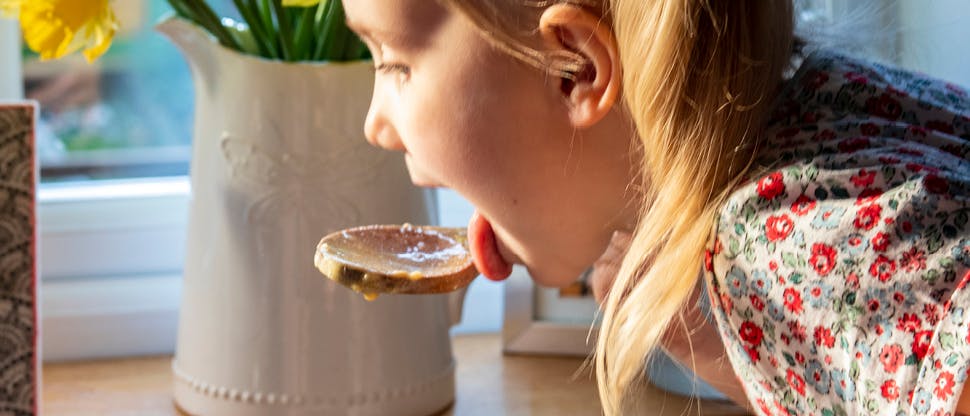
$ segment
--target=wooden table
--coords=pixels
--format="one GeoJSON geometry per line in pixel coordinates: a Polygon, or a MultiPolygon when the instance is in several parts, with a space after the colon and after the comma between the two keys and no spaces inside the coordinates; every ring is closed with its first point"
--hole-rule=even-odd
{"type": "MultiPolygon", "coordinates": [[[[594,377],[587,371],[581,373],[582,359],[526,356],[506,356],[501,354],[501,338],[499,334],[460,335],[454,338],[454,352],[458,364],[456,377],[457,387],[455,404],[445,415],[471,416],[528,415],[600,415],[594,377]]],[[[45,364],[43,370],[42,414],[46,416],[68,415],[75,416],[174,416],[181,415],[174,406],[171,394],[172,377],[170,356],[149,357],[86,362],[45,364]]],[[[647,387],[639,407],[648,415],[697,415],[697,402],[690,408],[690,400],[647,387]]],[[[701,414],[718,416],[744,414],[736,407],[719,403],[700,403],[701,414]]]]}

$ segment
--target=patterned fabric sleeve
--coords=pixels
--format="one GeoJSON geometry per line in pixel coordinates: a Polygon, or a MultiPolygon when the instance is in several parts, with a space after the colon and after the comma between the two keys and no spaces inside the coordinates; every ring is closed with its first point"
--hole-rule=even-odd
{"type": "Polygon", "coordinates": [[[755,410],[764,415],[924,415],[952,415],[970,365],[970,334],[968,328],[970,293],[964,288],[970,278],[970,96],[962,88],[909,72],[823,52],[808,58],[781,96],[759,158],[763,170],[736,190],[721,211],[705,263],[715,317],[732,364],[755,410]]]}

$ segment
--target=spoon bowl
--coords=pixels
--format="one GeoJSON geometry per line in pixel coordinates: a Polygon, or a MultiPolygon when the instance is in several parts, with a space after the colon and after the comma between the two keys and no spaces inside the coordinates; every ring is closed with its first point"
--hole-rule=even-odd
{"type": "Polygon", "coordinates": [[[358,227],[335,232],[324,237],[317,246],[314,262],[318,270],[329,278],[363,295],[370,301],[383,293],[414,294],[429,294],[450,292],[467,286],[478,274],[467,246],[467,231],[463,228],[405,225],[375,225],[358,227]]]}

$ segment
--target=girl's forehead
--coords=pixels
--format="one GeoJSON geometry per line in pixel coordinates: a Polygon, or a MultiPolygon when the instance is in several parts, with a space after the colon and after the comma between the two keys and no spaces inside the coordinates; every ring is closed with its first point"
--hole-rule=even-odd
{"type": "Polygon", "coordinates": [[[411,45],[420,45],[428,42],[428,38],[436,31],[449,16],[451,12],[438,1],[434,0],[352,0],[344,2],[346,17],[348,25],[359,34],[377,42],[388,43],[405,43],[411,45]]]}

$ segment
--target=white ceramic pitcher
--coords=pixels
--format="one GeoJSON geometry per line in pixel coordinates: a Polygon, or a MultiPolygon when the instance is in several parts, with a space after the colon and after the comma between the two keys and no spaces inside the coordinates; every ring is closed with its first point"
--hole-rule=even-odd
{"type": "Polygon", "coordinates": [[[289,64],[243,55],[220,46],[198,27],[181,19],[169,19],[157,28],[173,40],[188,58],[195,82],[195,126],[191,174],[192,196],[184,280],[176,356],[173,362],[175,402],[192,415],[429,415],[447,406],[454,400],[454,368],[449,333],[449,296],[383,296],[371,302],[323,277],[313,267],[313,253],[319,238],[332,231],[365,223],[433,223],[436,210],[430,193],[411,186],[401,155],[369,147],[363,136],[363,125],[374,81],[369,62],[338,64],[289,64]]]}

